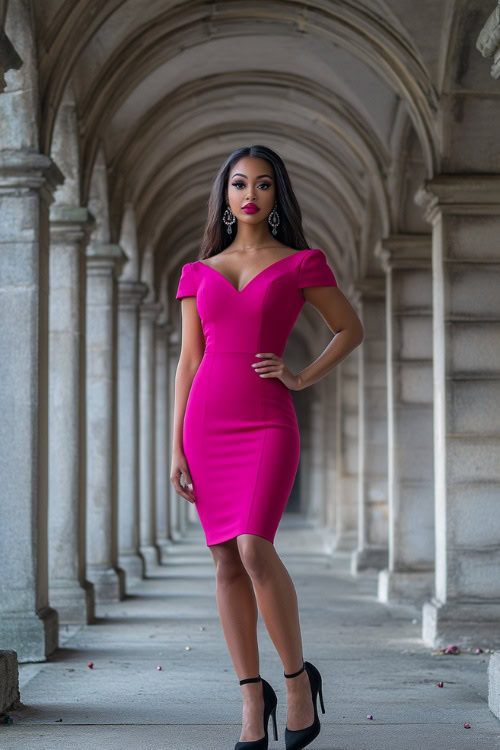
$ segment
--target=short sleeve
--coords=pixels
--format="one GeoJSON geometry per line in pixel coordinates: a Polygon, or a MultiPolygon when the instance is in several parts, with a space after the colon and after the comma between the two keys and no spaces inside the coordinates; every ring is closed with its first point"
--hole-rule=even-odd
{"type": "Polygon", "coordinates": [[[183,266],[176,295],[176,299],[178,299],[189,296],[196,296],[197,290],[191,262],[183,266]]]}
{"type": "Polygon", "coordinates": [[[328,264],[325,253],[320,249],[303,252],[305,256],[300,265],[298,286],[301,288],[312,286],[337,286],[337,282],[333,272],[328,264]]]}

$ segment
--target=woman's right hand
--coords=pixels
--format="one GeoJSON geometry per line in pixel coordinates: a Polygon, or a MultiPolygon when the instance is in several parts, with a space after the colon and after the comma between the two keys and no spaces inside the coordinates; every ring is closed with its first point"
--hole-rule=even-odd
{"type": "Polygon", "coordinates": [[[172,458],[172,465],[171,469],[170,480],[174,487],[177,493],[190,502],[195,504],[195,500],[192,481],[185,455],[182,451],[174,451],[172,458]],[[186,485],[184,488],[180,482],[182,474],[185,478],[186,485]]]}

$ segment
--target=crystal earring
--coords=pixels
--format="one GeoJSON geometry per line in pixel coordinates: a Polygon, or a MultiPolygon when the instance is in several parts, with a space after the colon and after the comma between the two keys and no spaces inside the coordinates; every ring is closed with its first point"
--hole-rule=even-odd
{"type": "Polygon", "coordinates": [[[272,235],[276,235],[277,231],[277,227],[280,222],[279,215],[277,211],[277,204],[276,202],[268,218],[268,222],[272,227],[272,235]]]}
{"type": "Polygon", "coordinates": [[[223,221],[226,225],[228,234],[232,234],[232,229],[231,225],[235,223],[236,219],[228,203],[223,216],[223,221]]]}

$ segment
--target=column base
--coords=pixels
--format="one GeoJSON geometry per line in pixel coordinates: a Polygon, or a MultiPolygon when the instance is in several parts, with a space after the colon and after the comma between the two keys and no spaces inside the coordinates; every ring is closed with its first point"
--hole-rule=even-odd
{"type": "Polygon", "coordinates": [[[137,553],[128,553],[119,555],[119,567],[124,570],[126,578],[126,583],[141,581],[145,576],[145,562],[143,556],[137,553]]]}
{"type": "Polygon", "coordinates": [[[424,603],[422,621],[422,639],[426,645],[436,648],[440,648],[453,644],[464,647],[500,648],[500,632],[498,625],[500,618],[500,604],[482,603],[473,603],[463,604],[456,602],[443,603],[433,597],[430,602],[424,603]]]}
{"type": "Polygon", "coordinates": [[[495,652],[490,657],[488,668],[488,705],[493,714],[500,719],[500,652],[495,652]]]}
{"type": "Polygon", "coordinates": [[[351,559],[351,573],[354,577],[360,572],[372,568],[380,570],[388,566],[388,547],[382,547],[368,546],[362,549],[358,549],[353,552],[351,559]]]}
{"type": "Polygon", "coordinates": [[[58,637],[58,612],[50,607],[44,607],[35,613],[4,615],[0,615],[0,637],[2,645],[6,650],[14,650],[17,654],[18,663],[33,662],[44,662],[48,656],[54,652],[59,646],[58,637]]]}
{"type": "Polygon", "coordinates": [[[5,712],[17,701],[20,699],[18,665],[17,655],[15,651],[0,651],[0,713],[5,712]]]}
{"type": "Polygon", "coordinates": [[[175,548],[175,543],[170,539],[163,539],[158,544],[160,559],[160,564],[165,564],[169,562],[168,558],[170,557],[171,553],[175,548]]]}
{"type": "Polygon", "coordinates": [[[342,552],[352,552],[356,548],[357,540],[357,532],[345,532],[341,534],[335,534],[335,540],[333,546],[333,552],[337,551],[342,552]]]}
{"type": "Polygon", "coordinates": [[[56,584],[50,584],[49,591],[49,601],[57,611],[59,616],[59,623],[70,624],[88,624],[94,622],[95,618],[95,611],[94,588],[93,584],[86,580],[82,584],[78,581],[67,581],[56,584]]]}
{"type": "Polygon", "coordinates": [[[428,572],[416,571],[401,572],[385,569],[379,572],[378,579],[378,601],[385,603],[410,603],[421,605],[432,597],[434,590],[434,570],[429,570],[428,572]]]}
{"type": "Polygon", "coordinates": [[[144,557],[146,571],[146,575],[153,569],[160,565],[160,557],[158,548],[154,545],[150,545],[146,546],[140,546],[140,554],[144,557]]]}
{"type": "Polygon", "coordinates": [[[183,534],[178,530],[174,530],[170,532],[171,541],[175,542],[179,542],[183,540],[183,534]]]}
{"type": "Polygon", "coordinates": [[[88,564],[87,575],[94,587],[95,603],[108,603],[122,600],[125,595],[125,573],[121,568],[109,567],[105,568],[89,565],[88,564]]]}

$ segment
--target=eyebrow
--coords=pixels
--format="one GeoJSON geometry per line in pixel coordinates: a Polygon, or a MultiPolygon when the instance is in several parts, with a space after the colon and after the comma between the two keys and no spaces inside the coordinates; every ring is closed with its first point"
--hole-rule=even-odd
{"type": "MultiPolygon", "coordinates": [[[[271,179],[273,178],[269,175],[267,174],[257,175],[256,179],[259,179],[263,177],[268,177],[271,179]]],[[[248,179],[248,177],[242,173],[236,173],[232,175],[231,179],[236,176],[242,176],[248,179]]]]}

